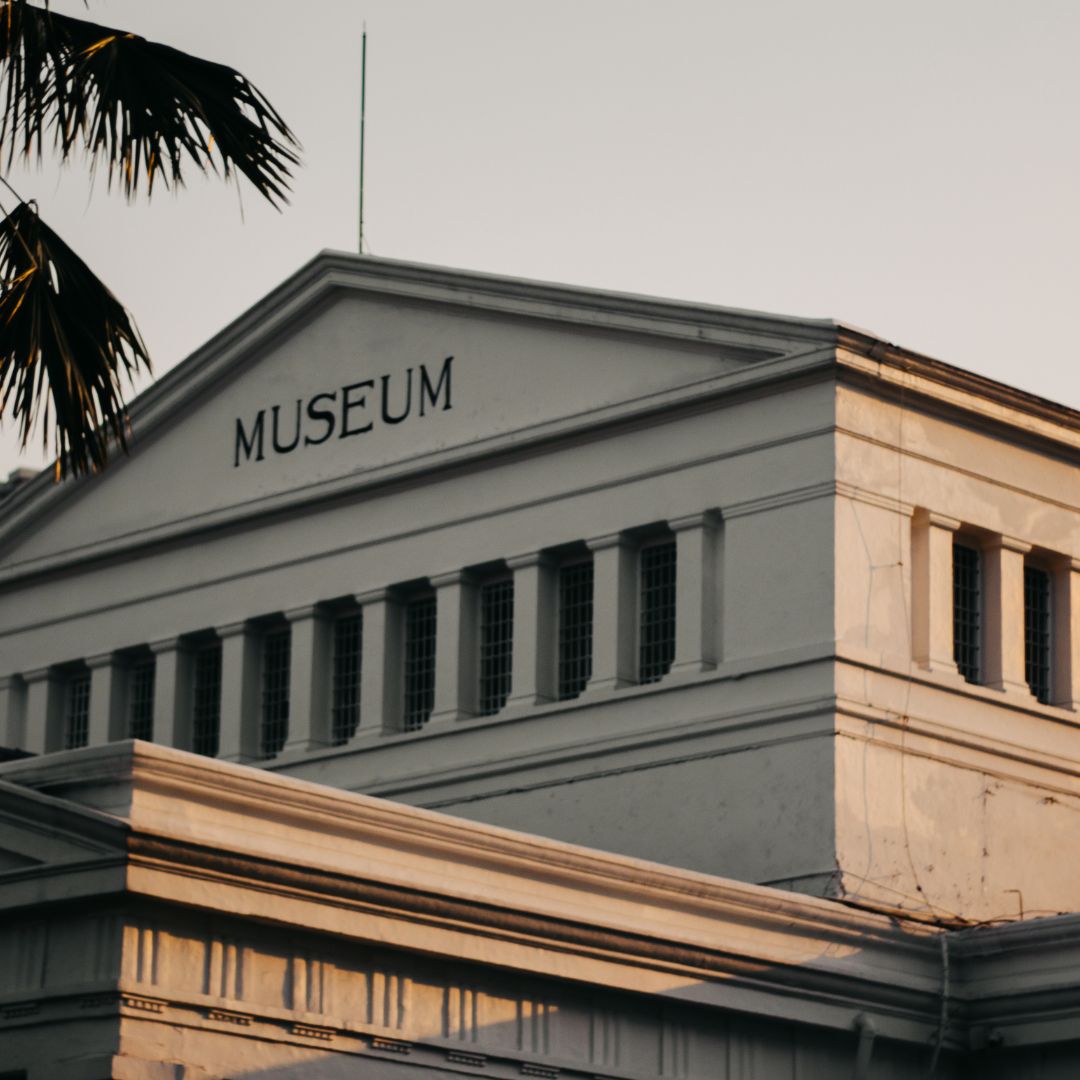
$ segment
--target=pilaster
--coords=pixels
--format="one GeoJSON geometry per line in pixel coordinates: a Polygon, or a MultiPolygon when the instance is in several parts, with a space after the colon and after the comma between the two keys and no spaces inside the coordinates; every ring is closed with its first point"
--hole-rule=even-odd
{"type": "Polygon", "coordinates": [[[593,554],[593,626],[592,671],[586,692],[611,690],[633,684],[636,680],[636,660],[635,656],[637,593],[635,549],[629,538],[622,534],[611,534],[586,541],[593,554]]]}
{"type": "Polygon", "coordinates": [[[477,638],[479,629],[478,606],[478,588],[465,572],[457,571],[431,578],[431,583],[436,591],[436,606],[435,699],[430,723],[450,722],[476,715],[477,710],[478,674],[477,638]]]}
{"type": "Polygon", "coordinates": [[[403,689],[401,609],[390,590],[380,589],[357,595],[356,599],[363,611],[364,627],[361,651],[360,727],[382,732],[398,730],[402,711],[403,689]]]}
{"type": "Polygon", "coordinates": [[[992,688],[1031,695],[1025,676],[1025,632],[1024,556],[1031,550],[1031,545],[1009,537],[1000,536],[993,539],[983,548],[984,578],[984,595],[986,611],[984,683],[992,688]]]}
{"type": "Polygon", "coordinates": [[[88,746],[96,746],[127,737],[127,733],[124,729],[125,715],[125,682],[126,670],[122,659],[110,652],[87,658],[86,663],[91,676],[88,724],[88,746]]]}
{"type": "Polygon", "coordinates": [[[1061,561],[1054,572],[1054,591],[1052,603],[1054,614],[1052,667],[1054,683],[1052,702],[1060,707],[1080,711],[1080,558],[1068,558],[1061,561]]]}
{"type": "Polygon", "coordinates": [[[555,570],[550,561],[541,551],[510,558],[507,563],[513,574],[514,594],[512,669],[512,684],[507,706],[530,706],[556,700],[556,632],[557,606],[555,570]]]}
{"type": "Polygon", "coordinates": [[[669,521],[669,526],[676,536],[676,609],[675,650],[671,673],[693,674],[714,669],[720,658],[719,622],[721,602],[719,572],[721,542],[721,519],[715,511],[706,511],[669,521]]]}
{"type": "Polygon", "coordinates": [[[954,653],[953,621],[953,549],[954,535],[962,523],[958,520],[932,511],[919,510],[914,517],[912,536],[912,639],[913,659],[918,665],[927,670],[958,674],[954,653]]]}
{"type": "Polygon", "coordinates": [[[330,744],[331,620],[327,612],[317,605],[307,605],[284,613],[291,626],[290,694],[289,733],[282,752],[303,751],[330,744]]]}
{"type": "Polygon", "coordinates": [[[22,678],[26,688],[23,744],[21,748],[31,753],[40,754],[60,748],[63,701],[63,682],[56,671],[48,666],[23,673],[22,678]]]}
{"type": "Polygon", "coordinates": [[[229,761],[241,761],[256,758],[258,754],[257,733],[259,686],[259,636],[247,622],[239,622],[216,628],[222,645],[221,697],[219,759],[229,761]]]}
{"type": "Polygon", "coordinates": [[[187,747],[191,746],[191,681],[190,654],[181,638],[174,637],[151,643],[150,649],[155,658],[153,718],[153,731],[154,741],[164,746],[187,747]]]}

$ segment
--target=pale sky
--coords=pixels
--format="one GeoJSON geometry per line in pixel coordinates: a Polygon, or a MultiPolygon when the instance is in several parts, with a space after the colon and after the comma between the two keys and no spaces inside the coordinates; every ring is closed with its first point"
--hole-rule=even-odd
{"type": "MultiPolygon", "coordinates": [[[[56,8],[145,35],[236,67],[262,89],[295,130],[305,149],[291,205],[279,215],[250,190],[191,177],[187,190],[130,206],[98,180],[91,194],[83,163],[9,177],[132,310],[161,375],[323,248],[356,249],[360,33],[364,19],[369,32],[366,238],[374,255],[854,323],[896,343],[1080,408],[1080,350],[1072,338],[1080,281],[1080,4],[1075,0],[741,0],[668,0],[664,4],[616,0],[326,0],[90,0],[64,0],[56,8]]],[[[20,455],[10,421],[0,426],[0,472],[45,461],[38,449],[20,455]]]]}

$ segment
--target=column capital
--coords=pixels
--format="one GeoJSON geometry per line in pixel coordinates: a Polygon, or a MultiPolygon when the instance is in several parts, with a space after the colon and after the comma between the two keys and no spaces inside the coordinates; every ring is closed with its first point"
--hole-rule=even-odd
{"type": "Polygon", "coordinates": [[[614,532],[587,539],[585,543],[590,551],[595,552],[619,546],[628,547],[633,546],[634,540],[624,532],[614,532]]]}
{"type": "Polygon", "coordinates": [[[392,600],[394,595],[392,590],[388,587],[380,587],[354,594],[355,601],[362,606],[369,604],[382,603],[392,600]]]}
{"type": "Polygon", "coordinates": [[[149,643],[148,647],[152,654],[156,656],[165,653],[180,651],[188,646],[181,636],[177,635],[170,637],[156,640],[149,643]]]}
{"type": "Polygon", "coordinates": [[[1003,550],[1023,555],[1030,553],[1034,545],[1012,537],[1001,535],[996,535],[987,540],[983,545],[985,550],[990,551],[1003,550]]]}
{"type": "Polygon", "coordinates": [[[85,663],[88,669],[95,670],[112,665],[117,662],[118,658],[116,651],[110,651],[94,655],[85,658],[85,663]]]}
{"type": "Polygon", "coordinates": [[[8,690],[14,686],[25,685],[25,679],[21,674],[17,673],[5,675],[0,676],[0,691],[8,690]]]}
{"type": "Polygon", "coordinates": [[[22,681],[28,685],[45,681],[58,677],[58,672],[53,666],[48,665],[21,673],[22,681]]]}
{"type": "Polygon", "coordinates": [[[284,618],[290,623],[307,619],[318,618],[327,618],[329,614],[325,607],[317,603],[302,605],[284,611],[284,618]]]}
{"type": "Polygon", "coordinates": [[[432,587],[436,589],[451,585],[466,583],[470,581],[471,577],[467,571],[460,569],[429,577],[429,580],[432,587]]]}
{"type": "Polygon", "coordinates": [[[552,557],[545,551],[536,551],[517,555],[506,559],[506,564],[510,570],[526,569],[535,566],[548,566],[553,565],[552,557]]]}
{"type": "Polygon", "coordinates": [[[669,519],[668,526],[674,533],[689,529],[702,528],[714,529],[720,524],[721,516],[717,510],[710,509],[704,511],[669,519]]]}
{"type": "Polygon", "coordinates": [[[931,526],[953,532],[958,531],[963,523],[958,519],[926,508],[916,508],[913,514],[913,520],[916,525],[931,526]]]}
{"type": "Polygon", "coordinates": [[[247,632],[251,629],[251,625],[247,619],[234,622],[214,627],[215,632],[219,638],[223,640],[229,638],[238,636],[247,632]]]}

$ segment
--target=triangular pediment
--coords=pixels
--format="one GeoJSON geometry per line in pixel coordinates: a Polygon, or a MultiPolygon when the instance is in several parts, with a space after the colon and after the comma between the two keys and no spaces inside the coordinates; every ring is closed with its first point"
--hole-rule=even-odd
{"type": "Polygon", "coordinates": [[[0,530],[0,569],[29,566],[115,541],[200,529],[236,516],[274,509],[290,500],[329,497],[366,482],[430,470],[598,424],[713,387],[754,367],[826,344],[833,325],[706,308],[325,253],[144,394],[132,409],[134,450],[96,479],[52,485],[41,477],[13,499],[0,530]]]}

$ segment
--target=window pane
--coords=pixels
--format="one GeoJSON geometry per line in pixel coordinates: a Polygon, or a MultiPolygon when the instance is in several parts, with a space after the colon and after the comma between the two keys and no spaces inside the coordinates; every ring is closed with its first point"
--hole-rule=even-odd
{"type": "Polygon", "coordinates": [[[1025,587],[1025,676],[1033,694],[1040,702],[1049,703],[1051,690],[1051,603],[1050,576],[1046,571],[1033,567],[1025,567],[1024,579],[1025,587]]]}
{"type": "Polygon", "coordinates": [[[981,669],[981,561],[979,550],[959,544],[953,544],[954,637],[954,657],[960,673],[968,682],[979,682],[981,669]]]}
{"type": "Polygon", "coordinates": [[[640,553],[640,621],[639,682],[644,683],[656,682],[668,673],[674,658],[675,643],[676,585],[676,543],[671,541],[644,547],[640,553]]]}
{"type": "Polygon", "coordinates": [[[151,740],[153,736],[153,720],[155,673],[155,660],[151,657],[138,662],[131,668],[128,716],[128,737],[134,739],[151,740]]]}
{"type": "Polygon", "coordinates": [[[419,730],[429,719],[434,703],[436,624],[436,601],[434,597],[424,597],[410,602],[406,605],[405,620],[405,633],[404,702],[403,731],[419,730]]]}
{"type": "Polygon", "coordinates": [[[355,735],[360,719],[361,658],[362,652],[362,612],[338,618],[334,625],[332,708],[332,723],[331,740],[333,745],[341,745],[347,742],[355,735]]]}
{"type": "Polygon", "coordinates": [[[488,583],[481,587],[479,711],[481,715],[493,715],[503,708],[511,690],[513,635],[513,607],[514,595],[512,578],[488,583]]]}
{"type": "Polygon", "coordinates": [[[195,753],[213,757],[219,753],[220,731],[220,712],[222,657],[222,647],[219,641],[198,650],[194,658],[193,687],[192,748],[195,753]]]}
{"type": "Polygon", "coordinates": [[[85,747],[88,742],[90,687],[90,673],[78,673],[70,677],[67,684],[67,696],[65,704],[65,718],[63,736],[63,749],[85,747]]]}
{"type": "Polygon", "coordinates": [[[559,574],[559,647],[558,690],[560,700],[576,698],[584,689],[591,675],[592,665],[593,563],[589,561],[561,568],[559,574]]]}
{"type": "Polygon", "coordinates": [[[274,758],[282,749],[288,735],[291,634],[288,628],[267,633],[263,641],[262,719],[260,734],[260,756],[265,759],[274,758]]]}

